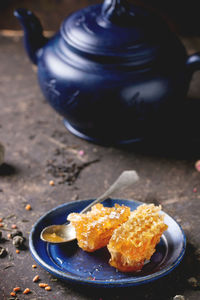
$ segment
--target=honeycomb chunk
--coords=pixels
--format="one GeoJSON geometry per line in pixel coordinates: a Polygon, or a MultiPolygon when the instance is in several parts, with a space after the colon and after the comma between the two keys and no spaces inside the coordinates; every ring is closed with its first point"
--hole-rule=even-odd
{"type": "Polygon", "coordinates": [[[145,260],[149,260],[155,251],[155,246],[159,243],[161,235],[168,227],[164,222],[164,215],[159,213],[161,206],[154,206],[154,204],[148,204],[150,205],[143,204],[138,207],[135,211],[131,212],[129,219],[113,232],[113,234],[107,246],[111,256],[109,263],[112,266],[123,272],[133,272],[141,270],[144,264],[145,260]]]}
{"type": "Polygon", "coordinates": [[[127,221],[130,214],[130,208],[123,205],[121,206],[117,204],[113,207],[104,207],[102,204],[98,203],[91,208],[91,211],[82,214],[78,213],[73,213],[69,214],[68,219],[72,224],[75,227],[78,244],[84,251],[92,252],[98,249],[107,245],[112,234],[114,230],[124,222],[127,221]]]}

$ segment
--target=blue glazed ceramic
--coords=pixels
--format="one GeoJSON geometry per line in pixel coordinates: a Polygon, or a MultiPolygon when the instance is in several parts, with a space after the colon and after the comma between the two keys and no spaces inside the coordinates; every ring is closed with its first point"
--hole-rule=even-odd
{"type": "MultiPolygon", "coordinates": [[[[75,212],[79,212],[94,199],[82,200],[64,204],[53,209],[39,219],[33,227],[30,234],[29,241],[29,247],[33,257],[42,267],[55,276],[69,283],[108,288],[119,287],[134,286],[144,284],[165,276],[175,268],[180,262],[184,256],[186,244],[186,239],[183,231],[173,218],[165,213],[165,222],[168,226],[168,228],[161,237],[161,241],[157,246],[156,251],[149,262],[143,267],[142,271],[134,273],[123,273],[110,266],[108,262],[110,257],[109,253],[106,247],[92,253],[86,252],[79,248],[76,242],[60,244],[52,244],[44,242],[40,238],[40,234],[44,227],[54,224],[65,224],[68,213],[75,212]]],[[[104,206],[114,206],[115,203],[127,205],[133,210],[142,203],[134,200],[116,199],[108,199],[103,202],[104,206]]]]}
{"type": "Polygon", "coordinates": [[[89,6],[70,15],[63,23],[59,31],[49,40],[43,36],[41,23],[33,13],[24,9],[15,10],[15,15],[21,23],[24,29],[24,35],[25,47],[30,58],[38,67],[39,84],[44,95],[53,108],[64,117],[66,127],[73,133],[78,136],[94,142],[113,144],[120,144],[140,140],[146,137],[153,136],[159,129],[170,127],[173,119],[177,121],[189,84],[192,75],[195,70],[200,69],[200,54],[198,53],[188,56],[184,47],[180,41],[161,18],[144,9],[130,4],[125,0],[106,0],[101,4],[89,6]]]}

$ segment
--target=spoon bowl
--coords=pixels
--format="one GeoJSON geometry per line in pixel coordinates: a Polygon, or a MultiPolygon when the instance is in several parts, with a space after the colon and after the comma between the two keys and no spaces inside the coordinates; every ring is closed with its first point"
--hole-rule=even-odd
{"type": "MultiPolygon", "coordinates": [[[[40,238],[44,241],[51,243],[64,243],[69,242],[76,239],[76,235],[75,228],[69,223],[70,224],[56,225],[51,225],[43,229],[40,235],[40,238]]],[[[117,191],[125,188],[136,182],[139,178],[135,170],[129,170],[121,173],[121,174],[117,179],[109,188],[109,189],[100,196],[90,204],[83,209],[80,213],[84,213],[88,212],[93,205],[101,202],[108,198],[111,194],[117,191]]]]}
{"type": "Polygon", "coordinates": [[[43,230],[41,233],[41,239],[52,243],[62,243],[67,241],[68,242],[74,240],[76,235],[75,229],[70,223],[66,225],[52,225],[45,228],[43,230]]]}

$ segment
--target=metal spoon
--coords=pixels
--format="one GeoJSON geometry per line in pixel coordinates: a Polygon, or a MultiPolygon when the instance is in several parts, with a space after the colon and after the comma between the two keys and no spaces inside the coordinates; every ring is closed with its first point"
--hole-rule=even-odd
{"type": "MultiPolygon", "coordinates": [[[[40,238],[44,241],[52,243],[62,243],[71,241],[75,239],[76,239],[76,237],[75,228],[69,223],[70,224],[58,225],[52,225],[44,228],[41,233],[40,238]]],[[[90,204],[83,209],[80,213],[84,213],[90,210],[90,209],[94,204],[99,203],[106,199],[113,193],[119,190],[123,189],[136,182],[139,178],[137,174],[134,170],[129,170],[121,173],[121,174],[117,179],[109,188],[109,189],[100,196],[90,204]]]]}

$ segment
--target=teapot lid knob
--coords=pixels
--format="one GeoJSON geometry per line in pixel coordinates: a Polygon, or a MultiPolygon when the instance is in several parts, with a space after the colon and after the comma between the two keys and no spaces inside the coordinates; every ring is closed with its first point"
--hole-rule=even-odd
{"type": "Polygon", "coordinates": [[[104,2],[102,5],[101,13],[101,17],[105,20],[110,21],[115,23],[118,22],[123,21],[127,19],[127,17],[133,16],[134,13],[130,10],[130,6],[127,0],[104,0],[104,2]]]}

